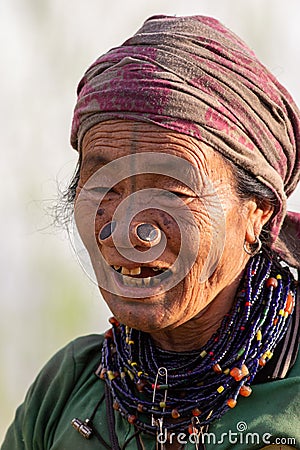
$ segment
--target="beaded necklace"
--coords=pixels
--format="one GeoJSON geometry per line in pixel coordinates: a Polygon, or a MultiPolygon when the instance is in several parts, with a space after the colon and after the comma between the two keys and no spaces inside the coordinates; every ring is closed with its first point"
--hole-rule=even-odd
{"type": "Polygon", "coordinates": [[[150,335],[118,323],[114,317],[109,320],[113,327],[105,333],[99,377],[106,381],[112,394],[114,407],[127,421],[146,433],[155,434],[165,428],[169,432],[200,433],[204,427],[222,416],[226,411],[236,406],[238,396],[248,397],[251,393],[251,384],[258,371],[271,359],[274,349],[285,334],[294,308],[296,283],[288,267],[281,265],[279,259],[261,252],[249,261],[234,304],[230,312],[226,314],[218,330],[200,350],[180,353],[163,350],[155,346],[150,335]]]}

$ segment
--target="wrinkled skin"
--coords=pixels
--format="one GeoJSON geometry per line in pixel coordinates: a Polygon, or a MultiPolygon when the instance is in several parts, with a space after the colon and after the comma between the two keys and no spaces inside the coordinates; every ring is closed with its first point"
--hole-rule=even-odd
{"type": "MultiPolygon", "coordinates": [[[[83,138],[82,163],[75,205],[75,216],[85,217],[89,216],[89,201],[80,202],[80,193],[92,175],[104,164],[103,159],[110,161],[127,155],[145,152],[156,152],[158,160],[161,152],[185,159],[197,170],[200,185],[208,180],[213,189],[201,196],[182,183],[162,174],[138,174],[121,181],[110,191],[99,205],[95,217],[95,235],[97,236],[102,227],[112,220],[113,214],[122,201],[134,192],[151,188],[158,188],[174,193],[191,211],[194,223],[186,222],[186,241],[182,243],[188,251],[194,240],[187,238],[197,232],[200,237],[200,243],[196,259],[189,273],[176,285],[166,292],[156,292],[145,298],[135,298],[130,296],[130,289],[126,289],[126,295],[112,293],[100,287],[101,292],[111,311],[119,321],[130,326],[150,333],[158,345],[166,349],[179,351],[200,348],[218,328],[223,317],[229,310],[232,305],[237,288],[249,257],[243,249],[244,242],[252,243],[272,214],[271,208],[259,209],[254,199],[242,202],[237,196],[235,190],[235,182],[229,167],[222,157],[212,149],[188,136],[146,123],[121,120],[111,120],[97,125],[90,129],[83,138]],[[208,257],[210,247],[214,239],[213,226],[225,228],[217,231],[225,236],[219,244],[221,251],[217,266],[207,280],[201,280],[202,272],[208,257]],[[214,222],[210,216],[211,206],[214,202],[224,220],[224,225],[219,221],[214,222]]],[[[163,267],[168,267],[176,260],[181,244],[180,230],[174,217],[162,210],[147,206],[134,217],[134,224],[145,222],[154,224],[160,228],[167,238],[167,244],[163,253],[153,264],[163,267]]],[[[133,268],[136,264],[122,256],[116,248],[112,239],[108,239],[96,245],[108,264],[133,268]]],[[[97,257],[90,244],[93,237],[82,231],[82,239],[89,252],[94,268],[98,266],[97,257]]],[[[133,225],[130,229],[130,238],[137,251],[144,252],[148,247],[137,240],[133,225]]],[[[80,227],[84,229],[84,219],[80,227]]]]}

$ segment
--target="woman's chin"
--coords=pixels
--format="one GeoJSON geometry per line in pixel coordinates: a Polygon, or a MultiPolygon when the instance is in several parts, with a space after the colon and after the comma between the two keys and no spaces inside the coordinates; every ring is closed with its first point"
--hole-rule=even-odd
{"type": "Polygon", "coordinates": [[[115,295],[101,289],[101,292],[104,299],[112,313],[120,322],[130,327],[149,333],[155,332],[172,326],[177,315],[174,308],[172,308],[172,300],[165,292],[148,297],[142,298],[130,297],[126,297],[115,295]]]}

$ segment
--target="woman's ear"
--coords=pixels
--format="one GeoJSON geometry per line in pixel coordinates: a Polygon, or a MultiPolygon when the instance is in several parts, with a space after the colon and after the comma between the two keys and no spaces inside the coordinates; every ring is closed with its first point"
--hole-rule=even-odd
{"type": "Polygon", "coordinates": [[[256,236],[259,236],[264,225],[268,222],[272,215],[274,210],[274,207],[267,203],[258,206],[257,202],[254,200],[249,200],[246,206],[248,211],[248,221],[246,229],[245,241],[251,244],[256,242],[256,236]]]}

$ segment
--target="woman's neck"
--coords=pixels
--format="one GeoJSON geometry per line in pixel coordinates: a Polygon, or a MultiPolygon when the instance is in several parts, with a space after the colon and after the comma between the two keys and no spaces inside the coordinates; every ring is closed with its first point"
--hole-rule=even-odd
{"type": "Polygon", "coordinates": [[[239,276],[233,283],[222,290],[197,316],[185,323],[173,329],[166,329],[151,333],[151,336],[157,346],[166,350],[180,352],[200,349],[211,337],[219,328],[224,317],[230,310],[235,300],[236,292],[242,276],[239,276]]]}

